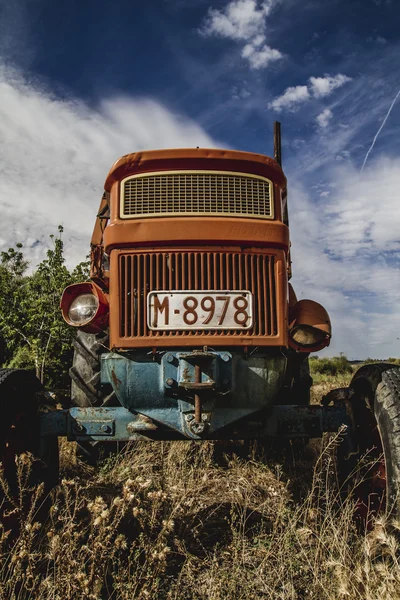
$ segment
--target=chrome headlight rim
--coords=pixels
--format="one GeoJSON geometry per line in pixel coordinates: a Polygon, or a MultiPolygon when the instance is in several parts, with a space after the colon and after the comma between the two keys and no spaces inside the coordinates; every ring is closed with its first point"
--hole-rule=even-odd
{"type": "Polygon", "coordinates": [[[90,292],[85,292],[78,295],[73,299],[68,308],[68,319],[72,325],[80,327],[87,325],[94,319],[99,309],[99,301],[98,296],[90,292]],[[76,318],[74,313],[80,310],[81,312],[81,318],[76,318]],[[79,307],[79,301],[81,304],[79,307]]]}

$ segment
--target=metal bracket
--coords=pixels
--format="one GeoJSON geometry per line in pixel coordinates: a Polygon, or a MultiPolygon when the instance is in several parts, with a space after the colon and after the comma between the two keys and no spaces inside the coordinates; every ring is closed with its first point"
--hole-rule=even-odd
{"type": "Polygon", "coordinates": [[[162,361],[163,380],[166,389],[180,388],[186,390],[201,391],[214,390],[225,393],[232,386],[232,355],[227,352],[196,351],[192,352],[169,352],[163,356],[162,361]],[[200,376],[199,378],[198,371],[200,367],[200,376]]]}

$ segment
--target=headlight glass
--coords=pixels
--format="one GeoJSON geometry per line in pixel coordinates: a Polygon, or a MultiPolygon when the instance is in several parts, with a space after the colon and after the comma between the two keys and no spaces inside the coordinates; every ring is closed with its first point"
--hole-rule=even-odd
{"type": "Polygon", "coordinates": [[[324,340],[326,336],[325,332],[309,325],[299,325],[290,330],[290,335],[293,341],[301,346],[307,347],[310,346],[314,346],[320,343],[324,340]]]}
{"type": "Polygon", "coordinates": [[[84,324],[92,318],[93,318],[97,311],[99,303],[98,302],[98,298],[94,295],[89,293],[87,294],[82,294],[76,297],[72,302],[69,308],[68,315],[71,322],[75,324],[84,324]]]}

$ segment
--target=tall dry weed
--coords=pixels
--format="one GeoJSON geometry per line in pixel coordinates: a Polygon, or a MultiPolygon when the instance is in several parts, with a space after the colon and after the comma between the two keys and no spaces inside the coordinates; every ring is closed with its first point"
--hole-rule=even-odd
{"type": "MultiPolygon", "coordinates": [[[[371,532],[357,533],[353,519],[354,506],[352,500],[343,500],[337,485],[334,454],[341,434],[325,438],[321,447],[294,448],[284,456],[276,452],[274,457],[260,444],[254,444],[246,456],[245,447],[232,448],[209,442],[136,443],[95,470],[77,461],[67,443],[62,443],[62,482],[52,495],[50,509],[44,514],[39,508],[43,500],[38,489],[27,506],[28,491],[24,491],[15,507],[21,523],[20,535],[12,541],[2,529],[0,536],[0,600],[134,599],[241,599],[302,600],[308,598],[322,600],[397,600],[400,596],[399,545],[395,527],[380,519],[371,532]]],[[[21,486],[28,481],[29,458],[19,460],[21,486]]]]}

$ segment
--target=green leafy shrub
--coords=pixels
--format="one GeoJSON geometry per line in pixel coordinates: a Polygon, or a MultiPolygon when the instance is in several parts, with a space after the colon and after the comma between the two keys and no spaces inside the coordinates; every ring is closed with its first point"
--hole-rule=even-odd
{"type": "Polygon", "coordinates": [[[387,362],[395,364],[400,365],[400,358],[389,357],[387,360],[387,362]]]}
{"type": "Polygon", "coordinates": [[[59,226],[57,236],[51,235],[51,247],[47,250],[45,259],[32,271],[28,272],[29,263],[24,256],[22,244],[18,243],[16,247],[0,253],[0,335],[4,341],[4,354],[3,361],[5,367],[32,369],[41,382],[60,398],[68,393],[70,383],[68,369],[72,362],[72,339],[76,332],[63,321],[59,305],[63,289],[70,284],[88,279],[88,262],[81,263],[71,271],[65,266],[64,247],[62,239],[63,228],[59,226]]]}
{"type": "Polygon", "coordinates": [[[318,374],[335,376],[338,375],[344,375],[350,373],[352,373],[353,369],[346,356],[342,355],[341,356],[329,358],[325,358],[311,357],[310,362],[310,366],[311,374],[318,374]]]}
{"type": "Polygon", "coordinates": [[[381,362],[387,363],[391,363],[399,365],[400,363],[400,359],[398,358],[390,357],[386,359],[377,359],[369,358],[369,357],[365,359],[364,364],[368,364],[383,363],[381,362]]]}

